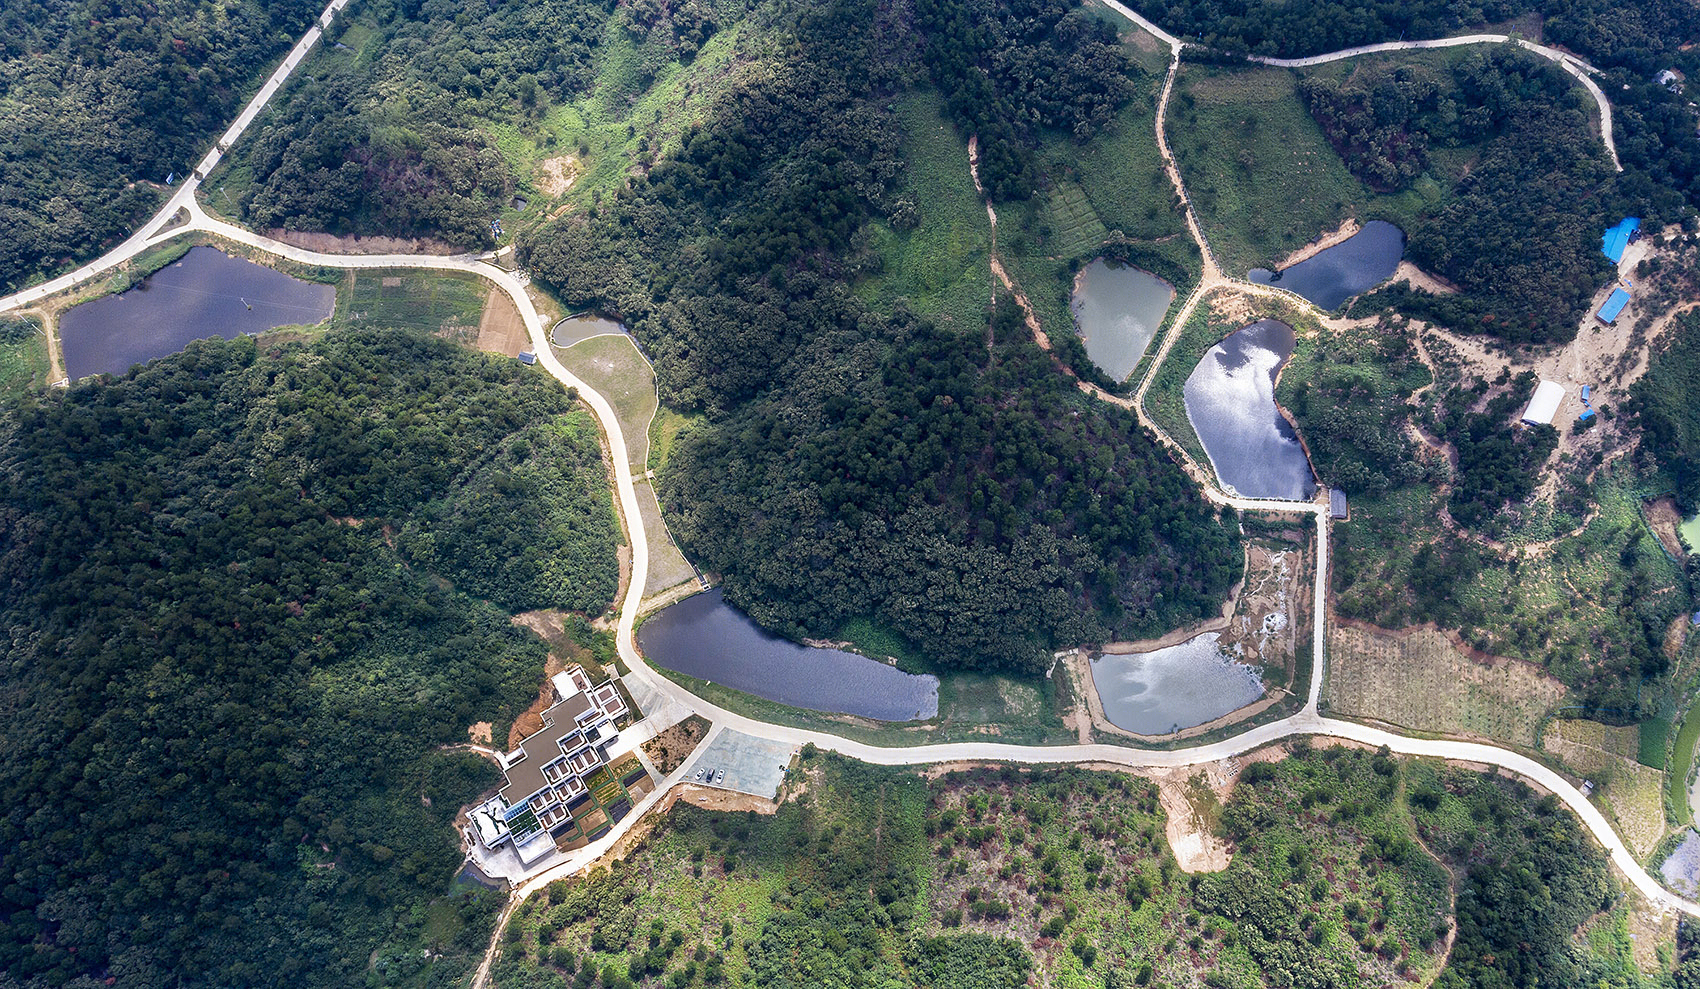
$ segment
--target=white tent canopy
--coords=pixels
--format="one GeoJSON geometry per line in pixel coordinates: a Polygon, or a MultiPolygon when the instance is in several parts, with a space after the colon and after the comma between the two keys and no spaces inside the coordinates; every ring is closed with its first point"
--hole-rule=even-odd
{"type": "Polygon", "coordinates": [[[1551,425],[1565,393],[1563,386],[1557,383],[1542,380],[1539,384],[1522,417],[1522,421],[1531,424],[1551,425]]]}

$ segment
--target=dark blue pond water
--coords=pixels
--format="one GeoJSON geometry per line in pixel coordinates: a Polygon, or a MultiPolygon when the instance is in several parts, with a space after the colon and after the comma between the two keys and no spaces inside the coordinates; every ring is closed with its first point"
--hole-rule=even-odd
{"type": "Polygon", "coordinates": [[[60,318],[59,331],[66,371],[71,380],[99,373],[121,374],[138,364],[179,352],[193,340],[211,337],[229,339],[287,325],[318,323],[331,315],[335,299],[334,286],[307,282],[207,247],[195,247],[182,259],[156,273],[132,289],[73,307],[60,318]]]}
{"type": "Polygon", "coordinates": [[[886,721],[904,721],[931,718],[938,712],[938,679],[910,674],[863,656],[838,650],[806,647],[769,634],[741,612],[723,601],[721,590],[717,589],[688,598],[648,618],[637,632],[638,645],[646,658],[657,665],[791,706],[855,715],[886,721]]]}
{"type": "Polygon", "coordinates": [[[1316,491],[1312,470],[1293,429],[1279,411],[1274,396],[1277,373],[1294,349],[1294,330],[1281,321],[1265,319],[1245,327],[1207,351],[1183,386],[1186,412],[1224,487],[1240,496],[1308,500],[1316,491]]]}
{"type": "Polygon", "coordinates": [[[1249,281],[1260,284],[1271,284],[1294,292],[1325,310],[1335,310],[1351,297],[1375,287],[1392,275],[1403,256],[1405,236],[1398,226],[1380,220],[1368,222],[1359,232],[1345,240],[1277,273],[1259,267],[1248,272],[1249,281]]]}

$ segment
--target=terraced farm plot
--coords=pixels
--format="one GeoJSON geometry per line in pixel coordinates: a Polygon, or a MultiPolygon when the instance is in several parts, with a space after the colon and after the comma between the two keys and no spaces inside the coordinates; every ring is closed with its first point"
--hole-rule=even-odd
{"type": "Polygon", "coordinates": [[[475,275],[378,269],[350,271],[339,289],[333,324],[336,328],[363,326],[409,330],[421,333],[444,335],[456,342],[474,342],[486,302],[487,288],[475,275]]]}
{"type": "Polygon", "coordinates": [[[1054,253],[1070,257],[1083,257],[1096,250],[1108,235],[1108,231],[1080,186],[1072,182],[1058,181],[1047,197],[1047,216],[1052,232],[1048,247],[1054,253]]]}
{"type": "Polygon", "coordinates": [[[1329,631],[1327,672],[1322,700],[1330,713],[1379,721],[1405,728],[1453,735],[1476,736],[1519,745],[1534,745],[1540,720],[1565,696],[1565,688],[1529,664],[1505,660],[1490,665],[1476,662],[1453,646],[1445,635],[1429,627],[1403,632],[1388,632],[1335,623],[1329,631]]]}

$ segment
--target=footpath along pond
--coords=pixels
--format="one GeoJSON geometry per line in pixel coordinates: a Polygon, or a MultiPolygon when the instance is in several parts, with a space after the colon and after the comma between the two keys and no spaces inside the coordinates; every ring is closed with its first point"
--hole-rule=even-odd
{"type": "Polygon", "coordinates": [[[1332,311],[1354,296],[1375,287],[1393,275],[1403,256],[1406,237],[1400,227],[1376,219],[1348,239],[1278,272],[1263,268],[1252,269],[1248,274],[1249,281],[1287,289],[1307,299],[1322,309],[1332,311]]]}
{"type": "Polygon", "coordinates": [[[181,351],[193,340],[214,337],[229,339],[288,325],[315,324],[331,316],[335,301],[335,287],[297,279],[274,269],[236,258],[210,247],[197,247],[131,289],[73,307],[60,318],[59,331],[66,372],[71,380],[101,373],[123,374],[136,365],[181,351]]]}
{"type": "Polygon", "coordinates": [[[1162,322],[1175,294],[1169,283],[1142,269],[1112,263],[1100,258],[1085,267],[1076,278],[1071,307],[1088,357],[1111,378],[1118,382],[1125,380],[1137,366],[1162,322]]]}
{"type": "Polygon", "coordinates": [[[1256,701],[1265,692],[1258,669],[1227,656],[1218,646],[1219,634],[1210,631],[1180,644],[1141,654],[1104,655],[1091,663],[1092,679],[1109,722],[1125,730],[1143,735],[1163,735],[1204,724],[1256,701]]]}
{"type": "Polygon", "coordinates": [[[1278,372],[1294,349],[1294,330],[1284,322],[1265,318],[1238,331],[1207,351],[1183,386],[1186,413],[1226,491],[1245,497],[1309,500],[1316,490],[1313,471],[1294,431],[1276,405],[1274,393],[1278,372]]]}
{"type": "Polygon", "coordinates": [[[876,660],[842,650],[804,646],[770,634],[724,600],[718,588],[675,604],[646,619],[637,632],[637,643],[645,658],[659,666],[791,706],[897,722],[927,719],[938,714],[938,678],[909,674],[876,660]]]}

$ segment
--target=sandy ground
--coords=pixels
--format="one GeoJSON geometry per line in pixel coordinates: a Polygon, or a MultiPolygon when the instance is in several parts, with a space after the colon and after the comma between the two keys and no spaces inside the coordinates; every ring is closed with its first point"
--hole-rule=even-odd
{"type": "Polygon", "coordinates": [[[684,762],[705,738],[709,725],[703,718],[689,718],[664,730],[651,739],[642,743],[642,750],[663,774],[670,773],[684,762]]]}
{"type": "Polygon", "coordinates": [[[538,163],[534,176],[534,180],[541,191],[550,196],[558,196],[569,190],[576,180],[580,171],[576,156],[564,155],[546,159],[538,163]]]}
{"type": "Polygon", "coordinates": [[[1413,288],[1430,292],[1437,295],[1452,294],[1459,291],[1456,286],[1437,276],[1427,273],[1409,261],[1400,261],[1389,281],[1394,283],[1405,282],[1413,288]]]}
{"type": "MultiPolygon", "coordinates": [[[[516,749],[524,739],[544,728],[541,714],[551,703],[554,692],[549,679],[564,669],[564,663],[551,651],[546,659],[545,675],[534,702],[514,720],[506,744],[508,752],[516,749]]],[[[533,627],[516,617],[515,623],[533,627]]]]}
{"type": "Polygon", "coordinates": [[[1295,251],[1278,264],[1277,270],[1283,270],[1290,267],[1348,239],[1360,230],[1359,224],[1353,219],[1347,218],[1334,230],[1323,233],[1318,239],[1295,251]]]}
{"type": "Polygon", "coordinates": [[[1673,498],[1666,496],[1645,504],[1645,511],[1648,523],[1668,553],[1679,559],[1685,559],[1687,555],[1677,532],[1683,521],[1673,498]]]}
{"type": "Polygon", "coordinates": [[[529,333],[523,319],[513,301],[505,292],[491,291],[487,296],[475,344],[478,350],[512,357],[529,349],[530,342],[529,333]]]}
{"type": "Polygon", "coordinates": [[[467,728],[470,743],[490,745],[493,741],[493,723],[485,721],[474,723],[467,728]]]}
{"type": "Polygon", "coordinates": [[[460,253],[459,249],[442,241],[429,238],[410,238],[349,236],[339,237],[330,234],[293,231],[274,228],[260,231],[264,236],[295,246],[324,253],[345,254],[415,254],[448,255],[460,253]]]}

